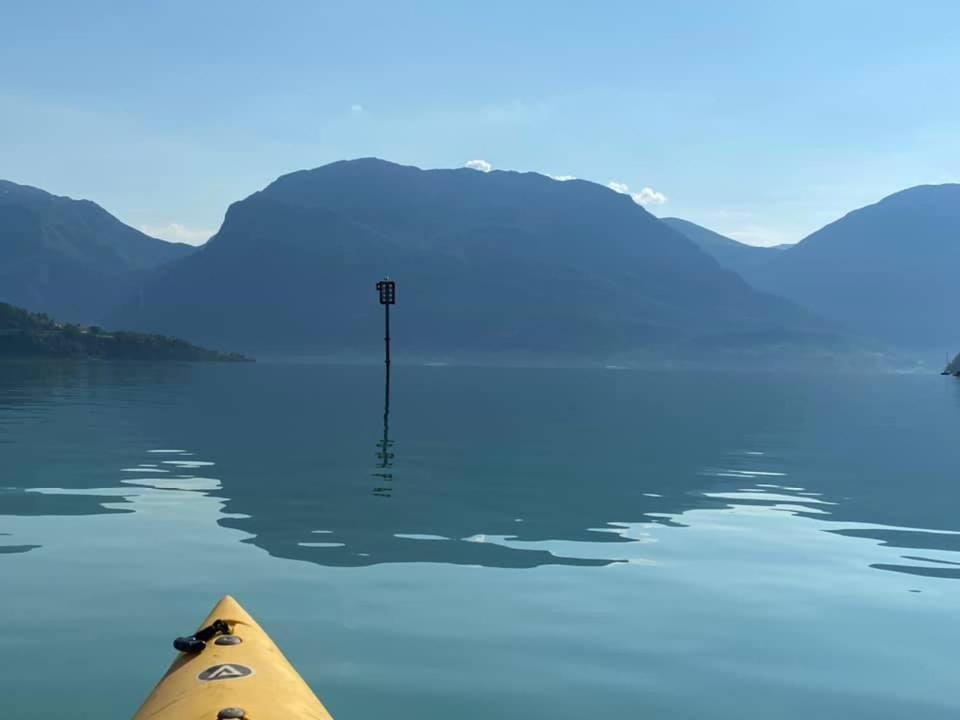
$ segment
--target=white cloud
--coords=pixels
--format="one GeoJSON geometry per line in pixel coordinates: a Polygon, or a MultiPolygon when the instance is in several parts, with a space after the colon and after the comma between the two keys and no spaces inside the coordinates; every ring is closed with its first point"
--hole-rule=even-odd
{"type": "Polygon", "coordinates": [[[606,186],[618,193],[630,195],[634,202],[642,206],[657,205],[662,205],[668,202],[668,198],[662,193],[657,191],[650,187],[644,187],[638,192],[631,192],[627,184],[615,181],[609,181],[606,186]]]}
{"type": "Polygon", "coordinates": [[[664,194],[649,187],[643,187],[639,193],[632,193],[633,200],[642,206],[653,205],[663,205],[669,200],[664,194]]]}
{"type": "Polygon", "coordinates": [[[477,159],[467,161],[464,165],[464,167],[487,173],[493,170],[493,166],[488,162],[484,160],[477,159]]]}
{"type": "Polygon", "coordinates": [[[547,176],[557,181],[563,182],[578,179],[574,176],[570,175],[549,175],[547,176]]]}
{"type": "Polygon", "coordinates": [[[194,245],[203,245],[216,231],[202,228],[190,228],[178,223],[172,222],[165,225],[140,225],[139,229],[145,234],[173,242],[179,242],[194,245]]]}
{"type": "Polygon", "coordinates": [[[350,110],[355,113],[360,113],[364,111],[364,106],[359,104],[352,104],[350,110]]]}

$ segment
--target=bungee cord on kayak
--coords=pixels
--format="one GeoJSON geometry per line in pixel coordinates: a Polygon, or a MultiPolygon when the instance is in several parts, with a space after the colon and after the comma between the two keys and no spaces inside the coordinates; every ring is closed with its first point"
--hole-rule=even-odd
{"type": "Polygon", "coordinates": [[[186,653],[197,653],[202,651],[206,647],[206,643],[217,635],[232,636],[231,626],[228,622],[221,619],[216,619],[213,623],[189,636],[184,636],[178,637],[174,640],[173,645],[176,650],[186,653]]]}

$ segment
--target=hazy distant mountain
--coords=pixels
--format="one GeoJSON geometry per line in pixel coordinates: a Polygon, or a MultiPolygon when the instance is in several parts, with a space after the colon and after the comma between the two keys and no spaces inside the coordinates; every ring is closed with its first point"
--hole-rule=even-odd
{"type": "Polygon", "coordinates": [[[672,217],[660,218],[665,223],[684,235],[704,251],[711,255],[724,267],[738,273],[749,282],[754,272],[761,268],[775,256],[791,246],[787,245],[779,245],[771,247],[759,247],[745,244],[689,221],[672,217]]]}
{"type": "Polygon", "coordinates": [[[535,173],[422,170],[366,158],[293,173],[230,207],[220,231],[201,250],[161,271],[153,284],[119,314],[116,323],[239,348],[281,352],[379,352],[382,317],[373,286],[384,274],[398,279],[398,305],[393,316],[398,349],[417,352],[572,352],[594,355],[705,338],[741,343],[799,337],[821,326],[790,303],[760,294],[625,196],[585,181],[559,182],[535,173]]]}
{"type": "Polygon", "coordinates": [[[750,275],[752,284],[793,300],[857,332],[905,347],[955,349],[960,343],[960,319],[954,306],[960,274],[960,184],[918,186],[892,195],[875,204],[854,211],[814,233],[795,246],[777,255],[761,271],[750,275]]]}
{"type": "Polygon", "coordinates": [[[191,252],[192,247],[156,240],[122,223],[93,202],[56,196],[35,188],[0,180],[0,301],[8,302],[74,322],[100,323],[111,307],[130,295],[143,273],[191,252]]]}

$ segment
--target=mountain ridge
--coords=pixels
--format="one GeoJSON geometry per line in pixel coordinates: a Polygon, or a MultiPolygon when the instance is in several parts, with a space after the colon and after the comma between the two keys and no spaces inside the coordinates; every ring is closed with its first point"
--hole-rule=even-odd
{"type": "Polygon", "coordinates": [[[661,221],[682,234],[715,259],[720,265],[736,272],[749,282],[754,272],[763,267],[776,254],[788,249],[791,245],[763,246],[748,245],[703,226],[681,218],[671,217],[662,217],[661,221]]]}
{"type": "Polygon", "coordinates": [[[687,342],[698,336],[823,332],[823,324],[788,302],[760,294],[626,196],[589,181],[559,182],[541,174],[461,169],[422,169],[364,157],[286,174],[229,208],[221,228],[202,249],[159,272],[139,302],[128,304],[117,316],[126,325],[197,338],[220,332],[219,343],[253,350],[377,352],[378,308],[370,296],[371,284],[386,274],[399,279],[401,306],[395,320],[410,349],[424,352],[484,350],[607,353],[631,348],[687,342]]]}
{"type": "Polygon", "coordinates": [[[853,210],[818,230],[774,258],[750,279],[760,289],[777,293],[834,320],[854,332],[905,348],[938,349],[960,342],[960,334],[952,305],[960,259],[960,184],[951,183],[938,185],[919,185],[893,193],[872,204],[853,210]]]}
{"type": "Polygon", "coordinates": [[[111,309],[131,293],[150,271],[193,251],[192,247],[153,238],[125,224],[94,202],[55,195],[35,187],[0,179],[0,301],[9,302],[77,322],[95,323],[103,320],[111,309]]]}

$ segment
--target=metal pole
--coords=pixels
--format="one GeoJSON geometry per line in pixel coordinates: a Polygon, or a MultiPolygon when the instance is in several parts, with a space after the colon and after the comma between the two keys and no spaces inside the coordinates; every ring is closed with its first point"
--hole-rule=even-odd
{"type": "Polygon", "coordinates": [[[388,371],[391,363],[390,332],[390,304],[385,304],[385,361],[388,371]]]}
{"type": "Polygon", "coordinates": [[[390,321],[390,305],[386,303],[385,308],[385,387],[384,410],[383,467],[388,467],[389,449],[389,422],[390,400],[391,368],[390,321]]]}

